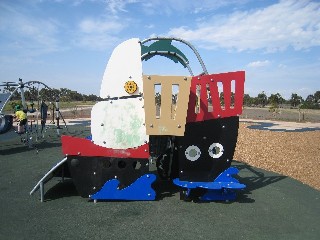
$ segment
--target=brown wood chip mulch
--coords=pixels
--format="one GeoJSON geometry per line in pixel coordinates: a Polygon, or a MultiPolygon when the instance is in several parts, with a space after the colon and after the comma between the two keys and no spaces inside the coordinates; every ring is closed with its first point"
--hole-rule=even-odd
{"type": "Polygon", "coordinates": [[[296,132],[278,132],[274,131],[247,129],[248,123],[240,123],[238,140],[236,150],[234,157],[235,160],[246,163],[252,166],[279,173],[296,179],[316,189],[320,190],[320,180],[319,176],[320,172],[320,131],[296,132]]]}

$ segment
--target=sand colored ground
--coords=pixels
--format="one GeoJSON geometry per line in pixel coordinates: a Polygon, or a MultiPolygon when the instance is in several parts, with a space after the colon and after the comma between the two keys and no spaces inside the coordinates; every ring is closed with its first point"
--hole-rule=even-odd
{"type": "Polygon", "coordinates": [[[249,164],[249,165],[276,172],[296,179],[311,186],[316,189],[320,190],[320,182],[319,178],[320,166],[320,131],[294,132],[281,132],[262,130],[248,129],[248,125],[254,123],[240,123],[238,141],[234,159],[249,164]]]}

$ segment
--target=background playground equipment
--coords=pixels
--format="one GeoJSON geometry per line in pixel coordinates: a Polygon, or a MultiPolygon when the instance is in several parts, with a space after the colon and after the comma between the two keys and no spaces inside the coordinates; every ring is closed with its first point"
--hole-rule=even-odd
{"type": "Polygon", "coordinates": [[[51,123],[56,124],[56,126],[57,134],[60,135],[60,129],[62,129],[60,125],[60,119],[62,120],[65,128],[67,128],[67,125],[65,120],[60,110],[60,101],[59,97],[56,97],[55,102],[50,102],[50,106],[49,108],[52,112],[52,118],[50,122],[51,123]],[[56,119],[56,123],[55,121],[56,119]]]}
{"type": "Polygon", "coordinates": [[[24,112],[28,113],[28,121],[25,127],[25,133],[21,137],[21,142],[26,143],[32,149],[34,142],[33,140],[37,141],[42,138],[44,138],[44,133],[46,132],[47,128],[44,121],[41,125],[41,106],[40,102],[43,100],[49,100],[54,99],[55,103],[54,108],[57,124],[56,130],[58,135],[60,135],[60,129],[59,120],[62,119],[66,128],[67,126],[65,121],[59,109],[59,96],[47,96],[40,94],[42,88],[50,89],[47,85],[39,81],[29,81],[24,83],[20,77],[18,83],[12,82],[4,82],[0,87],[4,87],[3,93],[0,93],[0,134],[5,134],[8,132],[13,130],[13,120],[12,116],[4,113],[5,106],[10,103],[10,100],[17,94],[19,94],[21,101],[19,101],[24,112]],[[33,93],[30,99],[26,99],[25,94],[25,88],[29,89],[31,93],[33,93]],[[38,104],[35,106],[34,100],[38,104]],[[27,102],[29,102],[30,108],[27,103],[27,102]]]}
{"type": "Polygon", "coordinates": [[[209,74],[199,54],[191,44],[181,39],[173,38],[151,38],[141,41],[135,38],[126,41],[117,46],[110,57],[101,83],[100,96],[105,99],[94,106],[91,113],[91,136],[84,138],[62,136],[62,150],[66,157],[51,168],[32,190],[31,195],[39,188],[42,202],[44,198],[44,183],[56,176],[71,178],[80,196],[95,200],[153,200],[157,197],[151,185],[157,176],[149,170],[149,165],[155,161],[160,179],[171,180],[181,188],[181,199],[209,201],[214,200],[233,200],[237,196],[235,191],[246,187],[231,176],[239,172],[231,165],[236,145],[244,92],[245,71],[209,74]],[[147,61],[157,55],[164,56],[186,68],[191,76],[163,76],[142,74],[142,61],[147,61]],[[176,47],[172,45],[173,41],[184,44],[194,53],[202,69],[200,74],[194,75],[187,57],[176,47]]]}

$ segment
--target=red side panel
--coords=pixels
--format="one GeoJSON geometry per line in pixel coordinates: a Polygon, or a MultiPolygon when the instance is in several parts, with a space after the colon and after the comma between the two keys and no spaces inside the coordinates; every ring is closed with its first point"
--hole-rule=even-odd
{"type": "Polygon", "coordinates": [[[69,136],[61,136],[62,144],[62,148],[63,154],[73,155],[88,156],[96,157],[99,156],[109,157],[122,158],[149,158],[149,145],[145,144],[136,148],[124,149],[116,149],[106,148],[96,145],[88,139],[80,138],[69,136]]]}
{"type": "Polygon", "coordinates": [[[242,111],[244,91],[245,71],[239,71],[237,72],[232,72],[199,76],[192,78],[189,100],[187,118],[187,122],[194,122],[207,120],[211,119],[228,117],[240,115],[242,111]],[[221,105],[219,90],[223,92],[224,106],[221,105]],[[200,99],[198,99],[197,94],[197,85],[200,90],[200,94],[198,93],[200,99]],[[221,83],[223,87],[222,89],[218,89],[218,83],[221,83]],[[212,103],[211,107],[208,100],[210,96],[212,103]],[[196,107],[199,106],[199,111],[196,112],[196,107]],[[232,89],[232,85],[234,85],[234,89],[232,89]]]}

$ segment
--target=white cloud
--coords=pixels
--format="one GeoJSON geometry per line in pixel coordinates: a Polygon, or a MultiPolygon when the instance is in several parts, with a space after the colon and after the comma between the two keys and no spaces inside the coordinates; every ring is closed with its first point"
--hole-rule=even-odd
{"type": "Polygon", "coordinates": [[[95,50],[104,50],[109,47],[114,45],[114,42],[116,42],[120,39],[116,36],[126,25],[124,19],[122,23],[115,19],[99,19],[87,18],[80,22],[78,27],[78,31],[76,35],[74,43],[75,45],[95,50]]]}
{"type": "Polygon", "coordinates": [[[168,33],[171,36],[181,37],[190,41],[198,41],[208,48],[222,48],[235,49],[239,51],[250,50],[264,49],[268,51],[281,51],[291,46],[296,50],[307,49],[314,46],[320,46],[320,2],[284,0],[265,8],[251,11],[235,12],[229,15],[218,16],[208,21],[201,21],[196,28],[183,26],[171,29],[168,33]]]}
{"type": "Polygon", "coordinates": [[[79,37],[75,39],[74,44],[80,47],[83,47],[87,49],[96,50],[106,50],[106,48],[107,48],[114,45],[114,43],[119,41],[119,40],[116,36],[99,34],[97,35],[86,35],[79,37]]]}
{"type": "Polygon", "coordinates": [[[278,66],[278,68],[283,69],[287,68],[288,67],[284,64],[280,63],[278,66]]]}
{"type": "Polygon", "coordinates": [[[144,26],[148,29],[152,29],[156,26],[154,24],[151,24],[144,26]]]}
{"type": "Polygon", "coordinates": [[[230,6],[235,4],[239,6],[251,0],[221,0],[217,1],[209,0],[194,1],[178,0],[121,0],[105,0],[108,9],[114,14],[121,12],[127,12],[129,4],[139,4],[139,8],[145,13],[149,15],[159,14],[163,14],[170,15],[178,13],[186,13],[191,14],[189,13],[197,14],[212,11],[222,7],[230,6]]]}
{"type": "Polygon", "coordinates": [[[129,4],[140,2],[139,0],[106,0],[107,8],[114,14],[118,13],[119,12],[127,12],[126,7],[129,4]]]}
{"type": "Polygon", "coordinates": [[[263,61],[257,61],[251,62],[246,66],[251,67],[264,67],[270,65],[270,61],[269,60],[265,60],[263,61]]]}
{"type": "Polygon", "coordinates": [[[122,29],[123,27],[123,25],[117,21],[105,19],[86,19],[82,21],[81,21],[79,25],[80,30],[85,33],[103,33],[111,31],[117,31],[122,29]]]}

